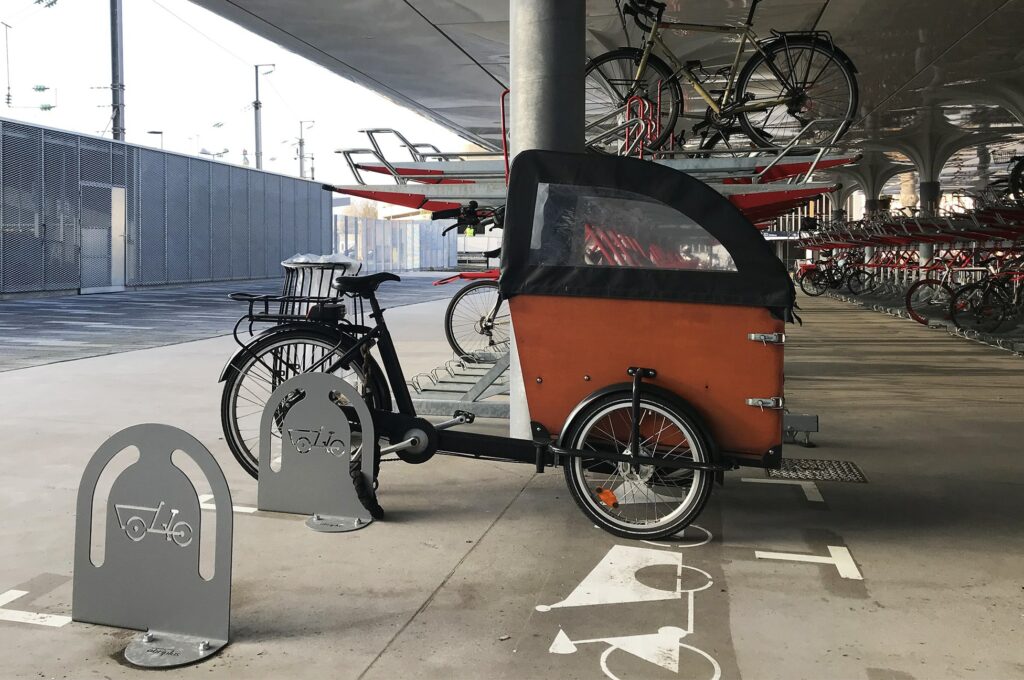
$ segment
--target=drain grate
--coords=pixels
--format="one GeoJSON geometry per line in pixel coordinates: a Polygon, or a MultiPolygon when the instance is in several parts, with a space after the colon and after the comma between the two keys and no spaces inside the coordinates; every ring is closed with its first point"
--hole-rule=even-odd
{"type": "Polygon", "coordinates": [[[769,478],[809,481],[827,481],[861,483],[866,483],[867,479],[859,467],[854,462],[838,460],[797,459],[783,458],[781,468],[769,470],[769,478]]]}

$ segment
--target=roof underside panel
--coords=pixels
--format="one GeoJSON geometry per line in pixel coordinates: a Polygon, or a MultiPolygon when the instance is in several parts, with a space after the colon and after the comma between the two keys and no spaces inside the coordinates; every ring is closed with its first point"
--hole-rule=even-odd
{"type": "MultiPolygon", "coordinates": [[[[500,147],[499,95],[509,80],[509,0],[193,0],[203,6],[343,76],[367,86],[403,106],[410,107],[475,142],[493,149],[500,147]]],[[[956,2],[869,0],[764,0],[758,7],[755,29],[764,36],[771,30],[807,30],[825,7],[818,29],[829,30],[859,68],[861,119],[846,141],[856,145],[902,129],[923,110],[940,106],[974,107],[978,110],[960,111],[952,122],[987,126],[1018,133],[1022,124],[1008,113],[1024,116],[1024,73],[1020,67],[1019,31],[1024,22],[1024,0],[960,0],[956,2]],[[1004,116],[992,116],[993,104],[1003,108],[1004,116]]],[[[630,24],[625,31],[613,0],[587,0],[587,51],[590,57],[641,38],[639,30],[630,24]]],[[[701,59],[709,71],[730,63],[736,44],[713,34],[679,33],[664,36],[680,60],[701,59]]],[[[704,23],[737,24],[746,17],[750,1],[690,0],[670,3],[669,19],[704,23]]],[[[703,112],[704,104],[690,91],[686,105],[689,112],[703,112]]]]}

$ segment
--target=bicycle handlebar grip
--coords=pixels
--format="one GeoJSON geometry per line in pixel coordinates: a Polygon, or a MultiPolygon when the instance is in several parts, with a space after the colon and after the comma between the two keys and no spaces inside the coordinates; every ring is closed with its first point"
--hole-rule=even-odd
{"type": "Polygon", "coordinates": [[[457,208],[432,212],[431,217],[432,220],[445,219],[456,219],[461,216],[463,208],[457,208]]]}

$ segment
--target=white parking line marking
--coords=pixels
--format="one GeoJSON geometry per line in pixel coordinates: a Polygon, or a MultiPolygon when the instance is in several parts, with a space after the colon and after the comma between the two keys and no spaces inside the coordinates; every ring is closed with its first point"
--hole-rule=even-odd
{"type": "Polygon", "coordinates": [[[691,524],[679,532],[662,541],[653,541],[643,540],[642,542],[646,544],[661,548],[690,548],[699,547],[711,542],[713,536],[710,531],[698,525],[691,524]],[[695,532],[699,534],[698,538],[692,539],[692,542],[680,543],[672,543],[673,540],[687,540],[687,532],[691,533],[695,532]]]}
{"type": "MultiPolygon", "coordinates": [[[[208,501],[213,500],[213,494],[204,494],[199,496],[200,508],[204,510],[216,510],[216,506],[208,501]]],[[[240,506],[234,505],[233,510],[234,512],[243,513],[254,513],[258,511],[258,508],[247,506],[240,506]]]]}
{"type": "Polygon", "coordinates": [[[741,478],[742,482],[769,484],[792,485],[800,486],[803,490],[807,501],[823,503],[824,499],[815,483],[810,481],[789,480],[779,479],[749,478],[741,478]]]}
{"type": "Polygon", "coordinates": [[[855,580],[863,580],[863,576],[856,565],[848,548],[840,546],[827,546],[830,553],[829,557],[791,553],[755,551],[755,558],[760,559],[766,559],[828,564],[835,566],[839,574],[843,578],[855,580]]]}
{"type": "Polygon", "coordinates": [[[61,627],[71,622],[71,617],[30,612],[2,608],[3,606],[28,594],[28,591],[16,590],[10,590],[0,594],[0,620],[4,621],[52,627],[61,627]]]}

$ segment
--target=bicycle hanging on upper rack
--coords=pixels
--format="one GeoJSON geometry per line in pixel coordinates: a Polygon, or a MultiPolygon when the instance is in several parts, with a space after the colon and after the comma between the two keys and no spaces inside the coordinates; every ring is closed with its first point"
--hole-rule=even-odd
{"type": "Polygon", "coordinates": [[[657,107],[656,130],[648,136],[647,150],[659,150],[671,139],[685,102],[679,78],[684,78],[707,104],[706,118],[693,129],[702,136],[701,148],[710,148],[739,130],[756,146],[766,148],[784,146],[798,137],[814,144],[834,143],[852,123],[859,107],[856,69],[850,58],[833,43],[830,33],[822,31],[772,32],[768,39],[759,39],[752,27],[759,0],[752,0],[746,21],[738,26],[699,24],[662,20],[667,5],[653,0],[626,0],[622,8],[623,25],[628,14],[645,33],[643,47],[621,47],[589,60],[586,69],[585,100],[586,133],[590,149],[617,154],[624,151],[629,130],[636,122],[630,119],[630,104],[639,97],[657,107]],[[666,45],[660,33],[665,30],[724,34],[739,38],[732,65],[708,74],[699,60],[681,62],[666,45]],[[756,51],[740,69],[740,60],[749,45],[756,51]],[[672,66],[653,52],[656,45],[672,66]],[[716,80],[712,89],[705,86],[716,80]]]}

